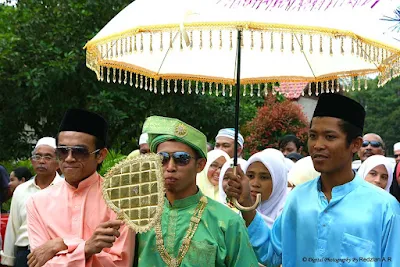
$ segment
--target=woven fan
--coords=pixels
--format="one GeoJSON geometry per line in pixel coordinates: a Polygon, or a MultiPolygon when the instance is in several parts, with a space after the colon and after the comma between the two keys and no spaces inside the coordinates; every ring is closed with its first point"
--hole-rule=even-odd
{"type": "Polygon", "coordinates": [[[118,218],[122,220],[132,229],[138,233],[145,232],[152,228],[157,220],[161,218],[164,201],[164,181],[162,173],[161,160],[159,155],[155,154],[148,154],[131,159],[122,161],[111,169],[105,176],[102,189],[104,198],[108,206],[117,214],[118,218]]]}

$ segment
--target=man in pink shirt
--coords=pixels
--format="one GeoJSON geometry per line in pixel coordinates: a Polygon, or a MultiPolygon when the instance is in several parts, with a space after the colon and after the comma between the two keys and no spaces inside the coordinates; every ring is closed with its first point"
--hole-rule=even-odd
{"type": "Polygon", "coordinates": [[[28,263],[30,267],[48,266],[94,267],[131,266],[133,261],[135,233],[120,221],[116,219],[116,214],[107,207],[102,195],[101,187],[103,180],[96,170],[100,167],[108,152],[106,147],[107,131],[108,127],[106,121],[101,116],[84,110],[70,109],[65,115],[59,129],[56,152],[62,172],[66,180],[34,195],[27,205],[28,234],[32,253],[28,257],[28,263]]]}

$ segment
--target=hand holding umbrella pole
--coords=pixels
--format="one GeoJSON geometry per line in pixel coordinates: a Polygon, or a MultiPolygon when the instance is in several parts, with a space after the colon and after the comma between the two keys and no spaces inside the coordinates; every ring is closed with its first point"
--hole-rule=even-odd
{"type": "MultiPolygon", "coordinates": [[[[233,197],[232,200],[233,205],[239,210],[242,211],[251,211],[256,209],[261,201],[261,195],[259,192],[256,197],[255,203],[251,206],[249,207],[245,207],[241,205],[237,199],[233,197]]],[[[234,166],[233,168],[233,172],[236,177],[237,171],[237,166],[234,166]]]]}
{"type": "MultiPolygon", "coordinates": [[[[239,103],[240,99],[240,79],[241,47],[241,43],[242,31],[243,30],[239,29],[237,38],[237,47],[236,70],[236,88],[235,111],[235,129],[234,152],[234,163],[233,172],[236,177],[237,171],[236,171],[238,155],[237,151],[238,147],[239,120],[239,111],[240,107],[239,103]]],[[[249,207],[245,207],[240,204],[236,198],[232,198],[233,203],[236,208],[242,211],[251,211],[257,208],[257,207],[261,201],[261,194],[258,192],[255,203],[249,207]]]]}

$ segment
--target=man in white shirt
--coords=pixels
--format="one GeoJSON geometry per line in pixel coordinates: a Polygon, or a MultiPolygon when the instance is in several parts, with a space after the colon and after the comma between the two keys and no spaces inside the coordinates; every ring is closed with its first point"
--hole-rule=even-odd
{"type": "Polygon", "coordinates": [[[1,253],[1,264],[9,266],[22,267],[27,267],[27,256],[30,252],[26,217],[26,204],[32,195],[41,190],[61,180],[57,172],[58,167],[58,163],[55,152],[56,144],[55,139],[51,137],[44,137],[38,141],[32,153],[31,162],[36,173],[36,176],[16,188],[14,193],[9,216],[4,243],[4,249],[1,253]]]}

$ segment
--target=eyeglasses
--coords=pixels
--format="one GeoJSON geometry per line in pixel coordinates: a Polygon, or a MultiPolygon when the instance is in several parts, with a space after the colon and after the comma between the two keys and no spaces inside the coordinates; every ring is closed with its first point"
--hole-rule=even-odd
{"type": "Polygon", "coordinates": [[[90,151],[85,147],[79,146],[60,146],[56,148],[56,154],[59,160],[65,160],[69,155],[69,151],[71,151],[72,155],[72,157],[78,161],[81,161],[86,159],[92,154],[96,153],[100,151],[100,149],[97,149],[92,152],[88,152],[90,151]]]}
{"type": "Polygon", "coordinates": [[[370,145],[375,148],[382,147],[382,143],[377,141],[364,141],[363,140],[362,147],[368,147],[366,146],[370,145]]]}
{"type": "Polygon", "coordinates": [[[221,168],[223,167],[217,164],[213,163],[212,163],[209,168],[210,169],[214,170],[215,171],[223,169],[221,168]]]}
{"type": "Polygon", "coordinates": [[[191,156],[189,153],[185,152],[176,152],[172,153],[164,152],[159,152],[158,154],[161,156],[162,160],[162,164],[164,165],[168,164],[172,156],[175,164],[179,166],[185,166],[188,164],[189,164],[191,158],[195,159],[195,157],[191,156]]]}
{"type": "Polygon", "coordinates": [[[400,154],[396,154],[395,153],[394,158],[398,158],[400,155],[400,154]]]}
{"type": "Polygon", "coordinates": [[[32,155],[31,159],[34,161],[40,161],[42,159],[45,161],[50,161],[54,159],[55,158],[49,155],[44,155],[34,154],[36,155],[32,155]]]}

